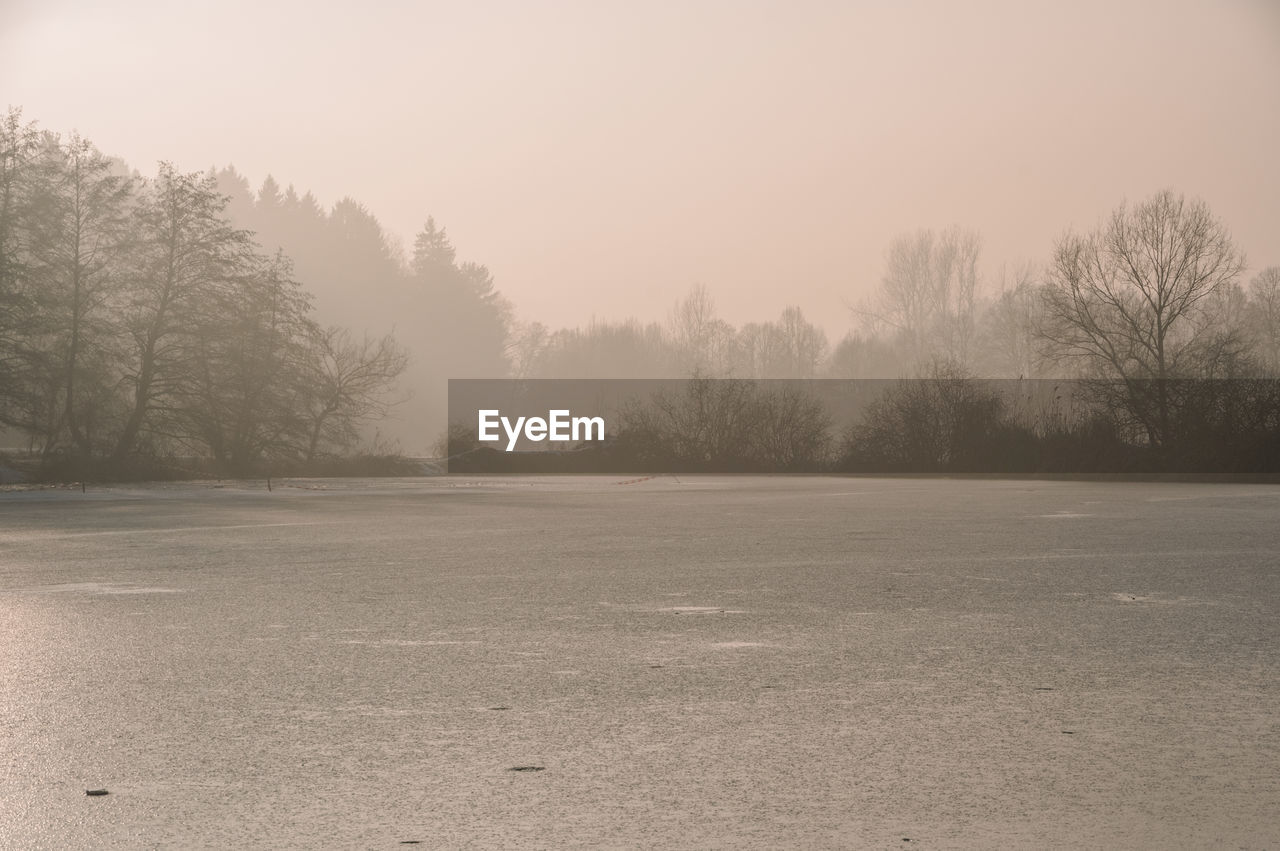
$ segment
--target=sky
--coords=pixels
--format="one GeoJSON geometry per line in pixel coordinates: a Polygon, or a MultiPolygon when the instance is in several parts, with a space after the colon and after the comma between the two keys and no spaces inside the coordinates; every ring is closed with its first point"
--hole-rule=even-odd
{"type": "Polygon", "coordinates": [[[857,2],[726,0],[478,0],[471,2],[192,0],[0,0],[0,106],[17,106],[46,130],[75,130],[147,174],[163,159],[186,171],[233,164],[256,186],[269,174],[330,204],[348,195],[362,202],[407,246],[430,214],[447,228],[461,259],[485,263],[522,318],[556,327],[627,316],[660,320],[693,285],[705,284],[730,322],[771,319],[793,303],[837,339],[856,323],[849,309],[878,285],[889,241],[903,232],[960,225],[983,235],[983,271],[994,288],[1002,265],[1044,261],[1066,228],[1090,229],[1119,204],[1168,188],[1202,199],[1226,222],[1254,271],[1280,262],[1280,8],[1279,0],[1009,0],[857,2]]]}

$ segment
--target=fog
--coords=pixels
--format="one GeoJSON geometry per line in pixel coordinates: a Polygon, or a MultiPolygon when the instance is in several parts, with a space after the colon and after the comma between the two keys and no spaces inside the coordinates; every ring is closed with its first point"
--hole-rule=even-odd
{"type": "MultiPolygon", "coordinates": [[[[1118,203],[1168,187],[1204,199],[1226,220],[1256,269],[1280,262],[1274,237],[1280,218],[1280,173],[1273,156],[1280,129],[1280,10],[1267,0],[1214,2],[944,3],[410,3],[196,2],[182,6],[148,0],[102,4],[64,0],[6,0],[0,21],[0,97],[49,129],[76,130],[148,174],[161,158],[186,171],[233,164],[257,189],[266,175],[314,194],[325,209],[348,195],[364,204],[407,247],[430,214],[448,230],[463,257],[487,265],[520,316],[556,327],[586,324],[592,317],[658,319],[694,284],[704,284],[732,323],[772,319],[795,303],[837,341],[852,324],[847,308],[880,280],[889,241],[903,231],[961,225],[983,234],[985,267],[1043,257],[1063,228],[1091,226],[1118,203]]],[[[411,344],[410,317],[398,325],[411,344]]]]}
{"type": "MultiPolygon", "coordinates": [[[[1127,2],[1032,8],[1019,3],[694,3],[419,4],[193,3],[178,13],[157,0],[129,0],[107,9],[87,2],[15,0],[0,10],[0,95],[30,128],[83,136],[143,185],[167,161],[181,174],[214,175],[233,225],[252,231],[265,257],[282,250],[320,325],[348,328],[354,340],[393,334],[410,367],[380,398],[391,418],[362,417],[369,444],[423,454],[444,428],[444,380],[451,377],[898,377],[942,359],[984,377],[1077,376],[1083,371],[1039,359],[1045,335],[1032,335],[1046,268],[1065,235],[1099,228],[1120,206],[1162,197],[1203,205],[1230,240],[1233,274],[1211,284],[1213,309],[1187,322],[1239,337],[1255,372],[1280,369],[1280,170],[1273,161],[1280,120],[1280,11],[1267,2],[1127,2]],[[903,288],[920,287],[923,268],[935,303],[928,317],[903,301],[903,288]]],[[[6,413],[0,420],[50,451],[62,426],[6,413]]],[[[74,405],[44,387],[29,394],[65,408],[76,434],[74,405]]],[[[4,247],[21,261],[21,210],[4,247]]],[[[69,398],[78,357],[74,350],[59,370],[69,398]]],[[[19,318],[17,335],[32,337],[39,322],[19,318]]],[[[15,169],[6,180],[38,185],[15,169]]]]}

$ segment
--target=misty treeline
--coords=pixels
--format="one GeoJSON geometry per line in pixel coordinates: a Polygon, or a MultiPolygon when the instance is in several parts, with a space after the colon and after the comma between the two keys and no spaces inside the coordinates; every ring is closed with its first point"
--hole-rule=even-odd
{"type": "MultiPolygon", "coordinates": [[[[1280,269],[1269,268],[1250,276],[1223,223],[1202,203],[1163,192],[1138,204],[1122,205],[1092,231],[1065,233],[1043,264],[1005,265],[993,278],[983,278],[982,238],[961,228],[902,234],[886,250],[884,275],[872,294],[849,309],[855,328],[835,345],[796,307],[785,308],[776,320],[732,325],[719,316],[708,288],[696,285],[658,322],[596,320],[584,327],[553,330],[518,318],[483,265],[458,262],[444,230],[430,219],[407,257],[364,207],[346,198],[325,214],[313,198],[267,179],[256,194],[234,169],[217,173],[235,219],[295,259],[300,277],[351,322],[402,332],[416,354],[408,379],[422,393],[397,413],[412,424],[441,422],[444,382],[449,377],[584,378],[732,377],[753,379],[972,376],[991,378],[1081,378],[1130,381],[1280,376],[1280,269]]],[[[1158,444],[1170,414],[1166,404],[1147,437],[1158,444]]],[[[430,434],[407,435],[423,446],[430,434]]]]}
{"type": "Polygon", "coordinates": [[[250,231],[233,225],[215,175],[180,172],[164,163],[148,178],[105,156],[85,138],[42,132],[11,109],[0,126],[0,424],[20,435],[49,468],[69,471],[138,469],[140,460],[180,455],[210,459],[219,471],[245,473],[269,458],[306,462],[356,446],[362,426],[386,412],[389,386],[404,369],[408,355],[390,336],[372,338],[312,320],[310,298],[283,252],[263,252],[250,231]]]}
{"type": "Polygon", "coordinates": [[[597,321],[584,328],[550,331],[537,323],[515,323],[507,344],[513,377],[584,377],[893,378],[931,375],[938,370],[994,378],[1084,377],[1128,379],[1280,375],[1280,268],[1269,268],[1246,280],[1244,256],[1234,247],[1224,225],[1203,204],[1163,192],[1138,205],[1122,205],[1094,232],[1064,234],[1045,263],[1005,265],[993,279],[983,278],[981,235],[963,229],[921,230],[894,238],[886,253],[884,275],[872,295],[849,307],[855,328],[835,345],[796,307],[787,307],[777,320],[734,326],[719,317],[708,289],[697,285],[672,308],[665,322],[597,321]]]}
{"type": "Polygon", "coordinates": [[[963,229],[923,230],[897,237],[887,250],[884,275],[873,294],[849,308],[856,327],[832,347],[824,332],[791,306],[776,321],[733,326],[718,317],[708,289],[697,285],[673,307],[665,323],[597,322],[585,328],[550,333],[537,324],[518,327],[511,343],[516,377],[607,377],[886,378],[929,376],[939,370],[992,378],[1209,378],[1280,375],[1280,268],[1267,268],[1246,281],[1244,259],[1205,205],[1164,192],[1141,204],[1122,207],[1097,231],[1063,236],[1047,265],[1023,264],[1002,268],[994,281],[981,277],[981,236],[963,229]]]}
{"type": "Polygon", "coordinates": [[[1042,261],[1003,265],[990,275],[979,234],[958,227],[901,234],[886,249],[882,278],[868,297],[850,305],[850,332],[835,344],[796,307],[786,307],[775,320],[733,325],[719,316],[708,288],[696,285],[658,322],[596,320],[584,327],[555,329],[517,317],[486,266],[459,258],[444,228],[429,218],[410,246],[400,246],[366,207],[347,197],[325,210],[313,196],[267,178],[256,191],[233,167],[186,175],[164,165],[147,178],[104,156],[81,137],[42,133],[11,109],[0,142],[0,422],[46,457],[203,455],[229,471],[265,461],[302,460],[375,446],[425,451],[445,429],[447,378],[729,377],[742,379],[951,377],[1092,379],[1129,388],[1116,418],[1143,422],[1144,442],[1159,446],[1178,428],[1177,395],[1158,389],[1144,400],[1143,382],[1280,376],[1280,268],[1251,273],[1223,223],[1202,203],[1167,192],[1117,208],[1091,230],[1065,232],[1042,261]]]}
{"type": "Polygon", "coordinates": [[[444,429],[447,381],[451,378],[505,377],[509,372],[508,342],[515,319],[509,302],[496,288],[492,274],[485,265],[460,259],[445,229],[429,216],[408,251],[385,232],[377,218],[358,202],[344,197],[325,212],[310,193],[297,193],[292,186],[282,188],[269,175],[256,193],[233,167],[215,171],[218,188],[228,197],[227,211],[236,225],[254,231],[261,244],[277,248],[293,260],[296,275],[314,295],[317,316],[382,337],[391,334],[412,356],[400,381],[392,416],[377,426],[388,441],[414,453],[426,449],[444,429]]]}
{"type": "MultiPolygon", "coordinates": [[[[419,432],[399,434],[423,447],[442,430],[445,379],[466,377],[589,378],[731,377],[748,379],[979,376],[986,378],[1062,378],[1128,382],[1280,376],[1280,268],[1250,275],[1225,226],[1203,203],[1163,192],[1136,204],[1123,204],[1091,231],[1064,233],[1045,262],[1002,266],[996,275],[984,277],[981,235],[959,228],[902,234],[887,247],[883,277],[870,296],[849,307],[853,330],[835,345],[798,307],[787,307],[776,320],[732,325],[719,316],[708,288],[696,285],[658,322],[596,320],[584,327],[555,330],[517,317],[484,265],[459,262],[443,228],[430,219],[409,253],[397,246],[365,208],[346,198],[325,214],[313,198],[267,179],[257,193],[231,168],[217,174],[235,220],[294,259],[301,278],[343,317],[364,327],[396,328],[416,354],[406,379],[420,394],[396,412],[419,432]]],[[[1172,426],[1171,398],[1157,406],[1145,439],[1158,445],[1172,426]]]]}
{"type": "MultiPolygon", "coordinates": [[[[313,198],[267,180],[257,194],[230,168],[217,175],[237,218],[296,259],[301,275],[348,317],[375,324],[398,317],[419,356],[410,370],[414,386],[427,390],[406,418],[417,423],[440,421],[444,380],[449,377],[590,378],[724,377],[743,379],[920,377],[932,382],[903,387],[959,388],[968,377],[1081,380],[1078,405],[1069,421],[1057,416],[1030,426],[1021,412],[1010,428],[1030,430],[1042,446],[1056,447],[1040,461],[1020,460],[1021,467],[1091,466],[1090,449],[1082,445],[1077,462],[1049,457],[1081,441],[1101,453],[1125,446],[1167,447],[1182,434],[1205,440],[1209,423],[1241,423],[1242,399],[1257,403],[1252,430],[1270,421],[1265,385],[1246,381],[1280,375],[1280,268],[1246,276],[1245,259],[1206,204],[1165,191],[1137,204],[1123,204],[1091,231],[1064,233],[1043,265],[1004,266],[992,281],[983,278],[982,238],[961,228],[903,234],[887,247],[884,275],[872,295],[850,308],[856,328],[836,345],[796,307],[787,307],[776,320],[734,326],[719,317],[708,288],[695,285],[661,322],[595,321],[585,327],[555,330],[518,319],[483,265],[458,262],[444,230],[429,219],[407,258],[363,207],[347,199],[325,215],[313,198]],[[1217,410],[1186,381],[1241,381],[1214,385],[1217,410]],[[353,299],[349,281],[364,282],[353,299]]],[[[776,436],[720,436],[745,456],[737,459],[694,447],[699,432],[670,406],[665,428],[650,410],[648,444],[667,442],[671,458],[718,457],[720,463],[760,469],[827,469],[846,462],[878,468],[949,469],[959,463],[947,452],[875,450],[854,435],[801,436],[781,461],[776,436]]],[[[750,392],[738,400],[754,410],[737,423],[769,423],[782,401],[750,392]]],[[[918,397],[910,407],[935,422],[956,392],[937,390],[931,398],[942,408],[927,416],[918,397]]],[[[1160,466],[1161,461],[1116,456],[1110,466],[1160,466]]],[[[1014,416],[1003,402],[990,402],[987,409],[1014,416]]]]}

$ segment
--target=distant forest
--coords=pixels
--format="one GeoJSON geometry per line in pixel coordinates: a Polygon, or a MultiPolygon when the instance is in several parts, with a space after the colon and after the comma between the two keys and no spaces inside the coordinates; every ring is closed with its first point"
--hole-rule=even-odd
{"type": "Polygon", "coordinates": [[[257,190],[232,167],[185,174],[166,163],[144,176],[77,135],[46,132],[11,108],[0,127],[0,422],[6,447],[27,451],[50,467],[108,463],[123,468],[161,459],[204,459],[218,472],[295,469],[354,454],[421,453],[446,431],[446,379],[470,377],[577,377],[892,378],[917,376],[1050,377],[1119,380],[1280,377],[1280,267],[1250,274],[1226,227],[1203,203],[1167,192],[1114,209],[1093,232],[1066,231],[1042,263],[1021,263],[984,280],[981,235],[963,228],[902,234],[886,247],[884,274],[870,296],[850,306],[850,332],[835,344],[795,306],[774,319],[734,326],[719,318],[708,289],[696,285],[659,321],[624,319],[555,330],[517,317],[484,264],[459,259],[444,227],[429,216],[407,250],[387,233],[369,209],[347,197],[325,210],[313,196],[267,178],[257,190]]]}

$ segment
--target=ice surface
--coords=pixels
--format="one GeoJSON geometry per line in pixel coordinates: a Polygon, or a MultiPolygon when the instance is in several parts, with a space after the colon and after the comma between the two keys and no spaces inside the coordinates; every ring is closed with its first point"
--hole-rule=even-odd
{"type": "Polygon", "coordinates": [[[395,480],[257,483],[0,492],[0,847],[390,847],[411,839],[430,847],[1265,847],[1280,844],[1280,488],[1270,486],[897,479],[682,477],[620,487],[609,478],[395,480]]]}

